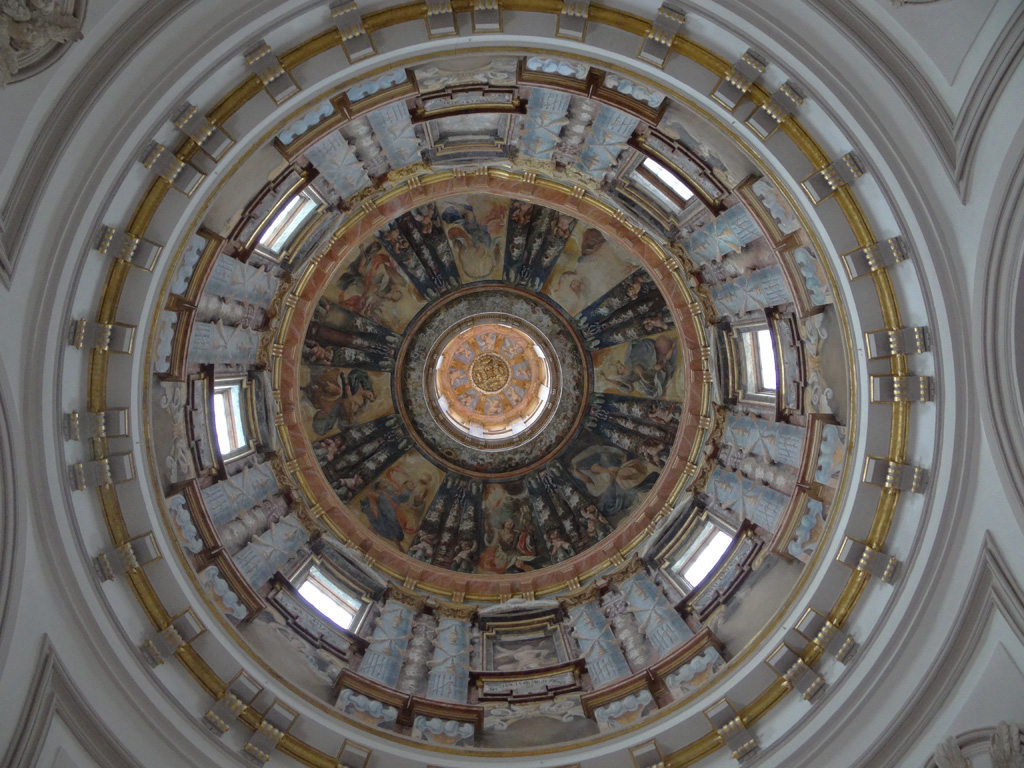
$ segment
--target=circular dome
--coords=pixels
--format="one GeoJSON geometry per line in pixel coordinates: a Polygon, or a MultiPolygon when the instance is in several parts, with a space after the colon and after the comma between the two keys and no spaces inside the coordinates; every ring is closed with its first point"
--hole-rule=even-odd
{"type": "MultiPolygon", "coordinates": [[[[479,169],[411,167],[355,205],[338,195],[366,165],[362,118],[341,123],[304,120],[278,134],[278,150],[292,159],[242,209],[221,239],[198,235],[195,277],[169,288],[195,309],[187,349],[171,344],[167,373],[221,397],[241,371],[263,413],[250,409],[248,425],[260,433],[249,450],[224,447],[179,501],[224,547],[215,562],[245,642],[277,669],[295,668],[276,636],[322,620],[309,611],[340,610],[345,630],[328,644],[348,650],[327,660],[333,711],[376,732],[459,751],[563,748],[668,715],[725,668],[731,654],[767,629],[827,537],[829,507],[845,479],[847,378],[823,373],[827,337],[846,341],[842,310],[813,236],[795,206],[723,129],[683,102],[667,103],[657,131],[639,128],[645,108],[608,97],[579,112],[594,126],[582,141],[573,171],[552,160],[543,177],[529,170],[552,109],[577,114],[548,77],[540,87],[511,59],[414,69],[421,94],[516,76],[530,95],[511,172],[474,154],[488,130],[513,131],[513,119],[471,111],[457,125],[441,114],[418,133],[400,88],[374,101],[366,124],[387,158],[397,158],[409,143],[452,141],[479,169]],[[553,731],[540,725],[554,714],[573,727],[553,731]]],[[[230,421],[227,410],[214,418],[218,441],[230,421]]]]}
{"type": "MultiPolygon", "coordinates": [[[[152,324],[148,421],[153,475],[166,502],[166,525],[210,610],[289,702],[300,700],[320,730],[337,726],[376,743],[447,750],[461,760],[505,750],[519,756],[637,738],[648,726],[682,741],[675,727],[720,678],[743,673],[743,692],[763,682],[747,669],[786,622],[811,643],[816,611],[793,617],[809,586],[839,582],[820,577],[844,518],[857,425],[849,366],[854,354],[846,308],[815,226],[834,226],[786,191],[798,171],[727,126],[736,120],[692,103],[662,78],[553,53],[555,61],[484,47],[451,59],[389,59],[389,66],[310,91],[248,132],[245,152],[231,154],[215,190],[195,204],[152,324]],[[345,614],[334,627],[309,595],[320,590],[345,614]]],[[[858,564],[856,543],[843,542],[845,557],[858,564]]],[[[225,110],[251,98],[241,86],[225,110]]],[[[832,187],[851,217],[859,208],[832,187]]],[[[826,194],[809,178],[805,194],[826,194]]],[[[775,684],[758,702],[778,699],[775,684]]]]}

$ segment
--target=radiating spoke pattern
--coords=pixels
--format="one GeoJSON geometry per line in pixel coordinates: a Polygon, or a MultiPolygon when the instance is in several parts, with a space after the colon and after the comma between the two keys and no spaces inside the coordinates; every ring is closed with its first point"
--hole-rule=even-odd
{"type": "Polygon", "coordinates": [[[568,560],[598,543],[630,516],[658,481],[681,423],[680,341],[666,301],[651,276],[619,244],[569,214],[535,203],[485,193],[438,200],[397,216],[364,242],[332,252],[336,265],[307,328],[301,359],[302,422],[324,476],[342,504],[329,514],[352,516],[385,542],[418,561],[465,573],[501,574],[531,571],[568,560]]]}

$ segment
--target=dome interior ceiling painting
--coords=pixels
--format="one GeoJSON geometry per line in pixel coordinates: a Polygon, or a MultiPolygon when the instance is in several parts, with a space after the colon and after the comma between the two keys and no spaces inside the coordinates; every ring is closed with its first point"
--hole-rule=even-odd
{"type": "Polygon", "coordinates": [[[561,749],[642,726],[684,705],[771,627],[817,561],[848,482],[851,337],[833,275],[795,201],[743,140],[705,109],[638,76],[557,54],[520,57],[503,50],[422,60],[347,84],[282,120],[270,145],[285,162],[225,226],[197,229],[183,245],[153,323],[150,449],[169,512],[167,525],[205,588],[205,597],[271,674],[351,725],[410,744],[473,754],[561,749]],[[215,455],[205,401],[229,380],[238,380],[250,442],[229,458],[215,455]],[[332,629],[293,593],[312,566],[337,578],[352,629],[332,629]],[[433,720],[411,710],[402,692],[430,700],[433,720]]]}

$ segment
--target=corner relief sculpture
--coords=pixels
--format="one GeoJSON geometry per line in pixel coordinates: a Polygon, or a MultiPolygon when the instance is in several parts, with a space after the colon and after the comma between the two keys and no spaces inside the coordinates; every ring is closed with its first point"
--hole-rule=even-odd
{"type": "Polygon", "coordinates": [[[82,38],[81,29],[85,11],[85,0],[0,0],[0,86],[32,76],[56,61],[68,44],[82,38]]]}

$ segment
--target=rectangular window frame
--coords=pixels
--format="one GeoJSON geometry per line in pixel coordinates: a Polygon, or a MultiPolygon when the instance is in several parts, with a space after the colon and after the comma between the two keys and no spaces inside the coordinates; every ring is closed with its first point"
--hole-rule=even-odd
{"type": "Polygon", "coordinates": [[[227,463],[247,456],[255,450],[255,443],[253,418],[252,388],[247,377],[225,377],[213,379],[210,395],[210,411],[211,417],[208,422],[212,427],[216,452],[222,462],[227,463]],[[222,426],[218,417],[218,400],[224,397],[224,393],[237,393],[237,397],[230,397],[231,410],[226,410],[223,421],[231,435],[222,436],[222,426]],[[223,449],[222,437],[229,437],[231,449],[225,453],[223,449]]]}
{"type": "Polygon", "coordinates": [[[363,589],[314,556],[289,580],[296,596],[308,606],[340,630],[354,634],[358,633],[374,603],[372,597],[363,589]],[[310,582],[316,584],[319,589],[325,591],[337,604],[340,610],[344,610],[352,617],[347,627],[339,623],[302,593],[303,588],[310,582]]]}
{"type": "Polygon", "coordinates": [[[734,326],[731,332],[735,392],[738,401],[760,405],[776,406],[780,393],[780,356],[777,342],[778,334],[767,320],[763,322],[757,322],[734,326]],[[765,347],[766,341],[770,346],[772,368],[765,366],[767,354],[765,347]]]}
{"type": "Polygon", "coordinates": [[[658,159],[649,155],[643,155],[634,172],[660,191],[664,196],[676,204],[681,211],[697,198],[695,191],[687,178],[675,169],[666,165],[658,159]]]}
{"type": "Polygon", "coordinates": [[[257,233],[253,250],[264,258],[279,263],[287,260],[287,256],[292,245],[299,240],[308,227],[315,222],[328,205],[326,200],[310,185],[308,184],[294,194],[283,199],[267,217],[257,233]]]}
{"type": "Polygon", "coordinates": [[[700,520],[702,524],[700,532],[683,551],[668,560],[666,568],[672,575],[684,594],[689,594],[714,573],[735,543],[736,533],[724,527],[711,517],[706,515],[700,520]],[[688,579],[685,575],[700,561],[701,557],[716,549],[720,549],[718,556],[700,574],[698,578],[688,579]]]}

